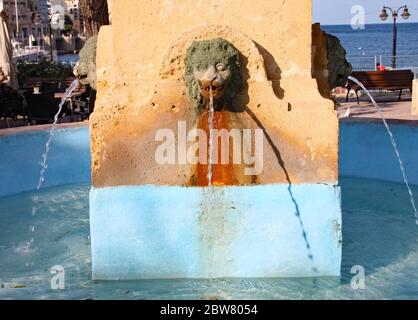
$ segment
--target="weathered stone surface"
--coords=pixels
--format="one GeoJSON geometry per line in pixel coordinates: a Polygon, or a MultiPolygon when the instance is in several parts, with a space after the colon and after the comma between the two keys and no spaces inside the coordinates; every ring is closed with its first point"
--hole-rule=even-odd
{"type": "Polygon", "coordinates": [[[109,23],[108,0],[80,0],[80,5],[79,3],[81,13],[83,17],[84,24],[86,29],[87,37],[96,36],[99,32],[101,25],[108,25],[109,23]]]}
{"type": "Polygon", "coordinates": [[[346,60],[346,51],[337,37],[330,34],[326,33],[327,39],[328,64],[329,76],[329,84],[331,89],[339,86],[343,86],[346,84],[348,76],[350,76],[352,71],[352,67],[350,63],[346,60]]]}
{"type": "Polygon", "coordinates": [[[318,88],[322,96],[328,98],[330,97],[330,91],[334,88],[345,85],[348,77],[352,71],[352,67],[346,58],[346,52],[338,38],[321,30],[320,24],[314,24],[312,28],[313,62],[312,75],[318,82],[318,88]]]}
{"type": "MultiPolygon", "coordinates": [[[[287,80],[296,77],[310,78],[311,66],[311,1],[245,1],[245,2],[225,0],[194,1],[190,0],[150,1],[124,0],[124,1],[109,1],[112,13],[112,32],[115,36],[111,42],[107,33],[104,39],[109,50],[100,54],[115,58],[107,67],[113,66],[115,70],[111,75],[115,78],[107,80],[116,83],[123,82],[131,84],[119,88],[123,94],[140,103],[146,102],[151,96],[167,51],[172,43],[188,30],[201,26],[220,25],[228,25],[234,30],[238,30],[249,36],[259,46],[266,63],[267,74],[280,95],[285,91],[287,95],[300,96],[298,90],[294,90],[292,81],[287,80]],[[298,19],[294,19],[297,12],[298,19]]],[[[304,87],[310,86],[314,88],[315,82],[308,80],[304,87]]],[[[235,45],[234,41],[224,38],[235,45]]]]}
{"type": "MultiPolygon", "coordinates": [[[[94,279],[257,277],[339,275],[341,262],[340,191],[336,184],[338,177],[338,121],[333,102],[321,96],[312,73],[311,1],[233,0],[171,0],[157,1],[120,0],[110,1],[113,26],[102,28],[99,35],[97,60],[98,100],[90,122],[93,169],[93,186],[90,197],[93,274],[94,279]],[[187,52],[196,42],[209,43],[220,38],[231,44],[239,54],[239,68],[244,84],[231,103],[239,108],[231,110],[220,103],[224,87],[217,85],[230,76],[215,77],[214,122],[218,128],[249,129],[251,134],[258,128],[262,141],[253,145],[263,146],[263,170],[252,175],[245,175],[242,164],[213,170],[212,188],[208,188],[207,169],[184,159],[185,152],[176,152],[174,164],[157,164],[155,153],[161,143],[156,138],[161,129],[175,136],[165,141],[168,147],[182,150],[190,128],[206,131],[208,124],[208,103],[201,111],[187,92],[187,52]]],[[[207,81],[199,85],[202,97],[211,77],[204,69],[193,73],[194,78],[207,81]]]]}
{"type": "MultiPolygon", "coordinates": [[[[99,37],[97,63],[98,85],[98,99],[95,111],[91,119],[93,182],[95,187],[148,184],[189,186],[196,172],[196,166],[185,164],[159,166],[155,160],[155,151],[160,142],[155,141],[155,133],[162,128],[178,131],[178,121],[186,121],[188,130],[197,126],[199,118],[193,103],[186,94],[185,75],[185,59],[187,50],[194,41],[222,38],[231,43],[240,53],[241,71],[245,84],[233,102],[242,107],[242,112],[232,112],[230,121],[234,128],[256,128],[264,130],[264,171],[256,180],[257,184],[276,183],[336,182],[338,177],[338,122],[332,101],[323,98],[318,91],[316,80],[312,78],[311,45],[311,4],[310,0],[277,2],[269,1],[254,2],[248,0],[239,3],[235,1],[175,1],[158,1],[152,2],[138,1],[112,2],[112,27],[102,27],[99,37]],[[299,12],[298,20],[291,18],[293,12],[299,12]]],[[[251,184],[255,182],[236,172],[239,184],[251,184]]]]}

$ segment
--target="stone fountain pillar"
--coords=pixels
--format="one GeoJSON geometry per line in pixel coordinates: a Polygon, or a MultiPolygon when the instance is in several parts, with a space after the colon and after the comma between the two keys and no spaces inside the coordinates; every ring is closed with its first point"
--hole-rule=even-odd
{"type": "MultiPolygon", "coordinates": [[[[109,1],[113,25],[102,27],[99,35],[97,53],[97,102],[91,121],[91,142],[93,181],[90,203],[93,279],[112,279],[339,276],[341,261],[341,228],[340,193],[338,185],[338,121],[333,102],[321,96],[317,81],[312,78],[312,42],[311,1],[229,0],[187,1],[183,0],[159,1],[109,1]],[[186,65],[192,54],[201,55],[207,64],[219,74],[223,74],[216,61],[221,55],[237,68],[242,85],[231,98],[222,118],[227,127],[261,133],[262,168],[247,175],[243,164],[235,165],[228,172],[228,183],[205,188],[196,181],[199,164],[191,162],[184,152],[193,142],[187,135],[202,124],[201,119],[207,99],[201,98],[202,106],[191,93],[193,88],[189,86],[186,65]],[[216,47],[214,56],[190,49],[195,43],[204,43],[210,47],[213,43],[227,43],[216,47]],[[165,164],[155,159],[163,143],[165,150],[174,150],[174,157],[167,156],[165,164]]],[[[227,91],[227,85],[216,88],[227,91]]]]}

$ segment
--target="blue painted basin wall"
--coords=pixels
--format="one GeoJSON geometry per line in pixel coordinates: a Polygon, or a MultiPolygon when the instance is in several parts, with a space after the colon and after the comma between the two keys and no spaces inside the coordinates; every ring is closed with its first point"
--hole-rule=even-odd
{"type": "Polygon", "coordinates": [[[341,264],[341,219],[340,188],[332,185],[316,184],[293,185],[277,184],[273,185],[235,187],[214,187],[211,192],[206,188],[167,186],[135,186],[92,189],[90,196],[90,217],[93,279],[108,280],[190,278],[221,278],[228,277],[253,278],[339,276],[341,264]]]}
{"type": "MultiPolygon", "coordinates": [[[[379,123],[342,122],[340,128],[340,176],[367,178],[397,182],[402,182],[402,176],[388,136],[383,125],[379,123]]],[[[0,136],[0,197],[35,189],[39,179],[40,163],[48,136],[48,131],[36,131],[28,133],[21,133],[4,136],[0,136]]],[[[83,127],[57,130],[52,141],[44,187],[81,182],[90,182],[91,178],[90,159],[89,132],[88,126],[83,127]]],[[[418,125],[390,124],[396,139],[402,156],[410,183],[418,185],[418,125]]]]}
{"type": "MultiPolygon", "coordinates": [[[[340,126],[340,141],[339,152],[340,176],[364,178],[403,183],[403,179],[398,160],[396,156],[389,137],[385,128],[381,123],[342,122],[340,126]]],[[[396,140],[401,157],[403,161],[408,179],[411,184],[418,185],[418,124],[411,122],[408,124],[389,124],[396,140]]]]}
{"type": "MultiPolygon", "coordinates": [[[[49,131],[33,131],[28,133],[20,133],[4,136],[0,136],[0,197],[27,191],[35,190],[39,181],[41,157],[45,151],[45,145],[49,137],[49,131]]],[[[58,129],[54,134],[50,147],[50,151],[48,157],[48,166],[43,187],[46,187],[91,181],[91,174],[89,134],[89,130],[87,126],[82,127],[65,129],[58,129]]]]}

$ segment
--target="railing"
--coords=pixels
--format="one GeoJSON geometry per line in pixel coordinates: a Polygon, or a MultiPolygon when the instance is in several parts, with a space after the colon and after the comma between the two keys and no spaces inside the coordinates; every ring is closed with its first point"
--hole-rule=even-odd
{"type": "Polygon", "coordinates": [[[42,56],[49,54],[43,50],[38,46],[33,46],[35,47],[16,48],[14,49],[13,56],[13,61],[15,62],[19,60],[28,61],[26,62],[37,61],[41,55],[42,56]]]}
{"type": "MultiPolygon", "coordinates": [[[[376,70],[376,63],[380,63],[382,65],[386,68],[390,69],[392,64],[392,56],[378,55],[380,56],[351,56],[347,57],[348,61],[352,64],[354,71],[369,71],[376,70]]],[[[396,57],[397,63],[397,69],[409,69],[413,71],[415,75],[415,78],[418,78],[418,55],[403,55],[396,57]]]]}
{"type": "Polygon", "coordinates": [[[23,48],[18,48],[14,49],[13,55],[14,57],[18,57],[30,54],[36,54],[40,52],[41,52],[41,48],[38,46],[33,46],[31,47],[27,46],[23,48]]]}

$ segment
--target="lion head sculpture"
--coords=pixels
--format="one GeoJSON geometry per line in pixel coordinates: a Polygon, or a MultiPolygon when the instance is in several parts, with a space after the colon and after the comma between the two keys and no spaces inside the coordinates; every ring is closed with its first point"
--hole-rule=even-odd
{"type": "Polygon", "coordinates": [[[240,67],[240,55],[238,50],[229,42],[221,38],[210,40],[194,41],[188,49],[185,61],[186,68],[185,77],[187,93],[191,100],[195,102],[196,106],[204,108],[209,98],[210,92],[210,87],[212,87],[212,95],[214,100],[217,105],[224,104],[222,105],[232,106],[232,101],[241,89],[243,84],[240,67]]]}
{"type": "Polygon", "coordinates": [[[325,33],[327,38],[327,46],[328,60],[329,82],[330,90],[340,86],[345,86],[347,82],[347,78],[351,75],[352,71],[352,65],[347,61],[346,52],[340,41],[337,37],[327,33],[325,33]]]}
{"type": "Polygon", "coordinates": [[[84,46],[80,52],[80,60],[76,65],[74,69],[74,75],[78,78],[80,83],[84,85],[90,85],[95,91],[96,89],[97,76],[96,71],[96,60],[97,40],[97,36],[93,36],[87,40],[84,46]]]}

